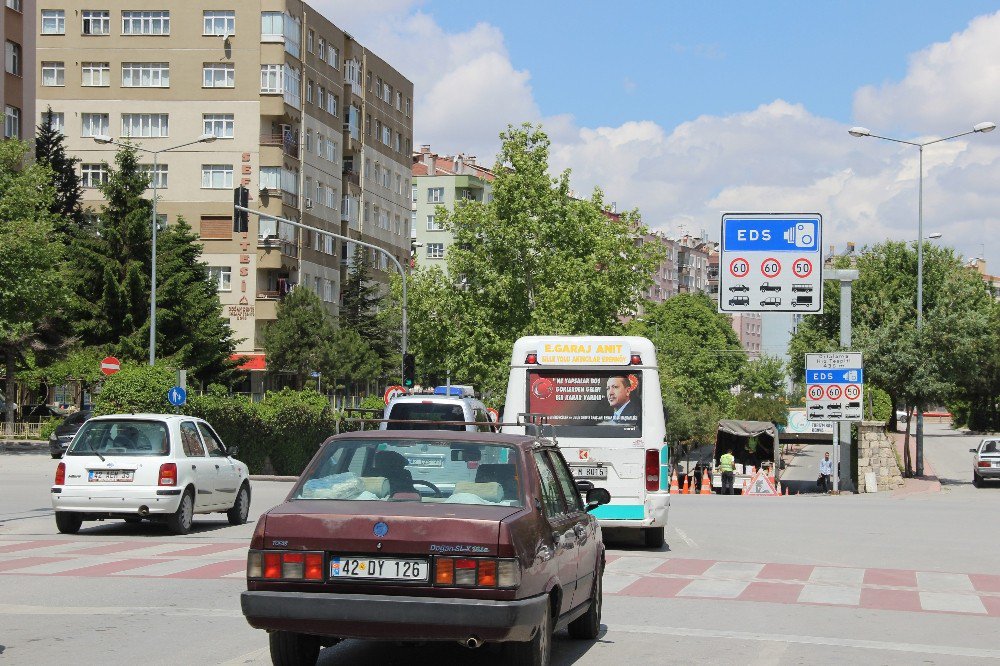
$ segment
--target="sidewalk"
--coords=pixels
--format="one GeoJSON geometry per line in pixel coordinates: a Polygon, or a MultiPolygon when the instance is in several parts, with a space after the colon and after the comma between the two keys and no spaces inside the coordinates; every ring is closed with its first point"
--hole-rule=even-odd
{"type": "MultiPolygon", "coordinates": [[[[925,455],[924,460],[924,477],[904,478],[904,485],[892,491],[892,497],[904,497],[917,494],[940,492],[942,487],[935,470],[925,455]]],[[[893,436],[898,454],[903,459],[905,432],[889,433],[893,436]]],[[[915,460],[915,437],[911,433],[910,444],[911,460],[915,460]]]]}

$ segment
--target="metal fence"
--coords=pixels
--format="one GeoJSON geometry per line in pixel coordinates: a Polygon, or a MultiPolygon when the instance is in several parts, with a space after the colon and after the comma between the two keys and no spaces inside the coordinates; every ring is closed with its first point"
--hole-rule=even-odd
{"type": "Polygon", "coordinates": [[[7,438],[20,439],[39,439],[42,423],[23,423],[17,422],[10,424],[3,422],[0,425],[0,436],[7,438]]]}

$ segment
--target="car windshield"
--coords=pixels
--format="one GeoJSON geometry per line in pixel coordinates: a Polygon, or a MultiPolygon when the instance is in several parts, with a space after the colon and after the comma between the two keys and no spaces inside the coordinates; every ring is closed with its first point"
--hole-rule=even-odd
{"type": "Polygon", "coordinates": [[[522,507],[518,468],[512,447],[472,441],[448,441],[429,439],[388,439],[382,440],[336,440],[322,449],[320,462],[301,478],[291,498],[384,501],[414,501],[430,503],[490,505],[522,507]]]}
{"type": "Polygon", "coordinates": [[[166,425],[159,421],[123,420],[89,420],[81,428],[67,453],[71,456],[82,456],[99,454],[103,456],[161,456],[169,453],[169,440],[166,425]]]}
{"type": "Polygon", "coordinates": [[[393,405],[389,413],[389,420],[414,421],[414,423],[389,422],[386,429],[393,430],[449,430],[464,431],[466,426],[459,424],[466,421],[462,406],[458,404],[437,403],[429,402],[400,402],[393,405]],[[439,422],[460,422],[453,424],[443,425],[439,422]]]}

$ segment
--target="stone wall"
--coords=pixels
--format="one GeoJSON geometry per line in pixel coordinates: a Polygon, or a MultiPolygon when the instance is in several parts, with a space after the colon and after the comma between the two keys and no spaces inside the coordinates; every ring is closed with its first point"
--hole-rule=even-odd
{"type": "Polygon", "coordinates": [[[903,485],[902,474],[896,457],[894,440],[886,430],[886,423],[881,421],[864,421],[858,424],[858,479],[860,492],[871,492],[875,490],[866,487],[866,475],[874,473],[877,483],[877,491],[893,490],[903,485]]]}

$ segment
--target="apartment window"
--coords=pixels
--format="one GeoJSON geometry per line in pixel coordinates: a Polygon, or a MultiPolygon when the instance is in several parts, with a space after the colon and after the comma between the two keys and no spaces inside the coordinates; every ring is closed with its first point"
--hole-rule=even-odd
{"type": "Polygon", "coordinates": [[[387,126],[383,126],[381,139],[383,144],[387,146],[391,145],[391,138],[392,130],[387,126]]]}
{"type": "Polygon", "coordinates": [[[405,107],[405,114],[408,118],[411,114],[411,100],[410,98],[406,98],[405,107]]]}
{"type": "Polygon", "coordinates": [[[225,292],[231,291],[232,268],[229,266],[208,266],[208,279],[211,284],[216,287],[218,291],[225,292]]]}
{"type": "Polygon", "coordinates": [[[260,167],[259,172],[260,182],[259,186],[261,190],[270,189],[280,189],[281,167],[260,167]]]}
{"type": "Polygon", "coordinates": [[[391,103],[392,99],[392,87],[387,83],[383,83],[382,96],[383,101],[387,103],[391,103]]]}
{"type": "Polygon", "coordinates": [[[154,11],[122,11],[122,35],[170,35],[170,14],[168,10],[156,10],[154,11]]]}
{"type": "Polygon", "coordinates": [[[320,60],[325,62],[327,58],[327,54],[326,41],[324,38],[320,37],[318,41],[318,45],[317,54],[320,60]]]}
{"type": "Polygon", "coordinates": [[[325,153],[325,149],[326,141],[325,137],[321,134],[317,134],[316,151],[317,156],[324,157],[325,153]]]}
{"type": "Polygon", "coordinates": [[[203,13],[203,35],[210,36],[220,36],[224,35],[231,36],[235,34],[235,10],[205,10],[203,13]]]}
{"type": "Polygon", "coordinates": [[[153,138],[169,136],[168,127],[168,114],[122,114],[121,118],[122,124],[121,133],[122,137],[132,137],[153,138]]]}
{"type": "Polygon", "coordinates": [[[440,188],[428,188],[428,202],[433,203],[439,203],[444,201],[444,187],[440,188]]]}
{"type": "MultiPolygon", "coordinates": [[[[51,112],[51,126],[53,130],[62,133],[65,131],[65,117],[63,112],[51,112]]],[[[50,113],[46,111],[43,115],[43,120],[44,122],[45,113],[50,113]]]]}
{"type": "Polygon", "coordinates": [[[316,103],[318,108],[325,109],[326,103],[326,93],[325,88],[321,86],[317,86],[317,101],[316,103]]]}
{"type": "Polygon", "coordinates": [[[234,138],[234,114],[203,114],[203,133],[213,135],[217,138],[221,139],[226,138],[234,138]]]}
{"type": "Polygon", "coordinates": [[[296,58],[300,58],[300,45],[301,23],[298,19],[285,14],[283,17],[283,35],[285,50],[286,52],[296,58]]]}
{"type": "Polygon", "coordinates": [[[232,63],[205,63],[203,66],[203,87],[208,88],[233,88],[235,85],[235,65],[232,63]]]}
{"type": "Polygon", "coordinates": [[[22,0],[6,0],[5,6],[19,12],[22,12],[22,0]]]}
{"type": "Polygon", "coordinates": [[[306,89],[306,103],[313,103],[313,93],[314,85],[312,81],[308,79],[306,89]]]}
{"type": "Polygon", "coordinates": [[[428,243],[426,246],[426,254],[428,259],[444,259],[444,243],[428,243]]]}
{"type": "Polygon", "coordinates": [[[284,67],[284,98],[285,102],[297,109],[301,109],[300,84],[300,74],[298,70],[286,64],[284,67]]]}
{"type": "Polygon", "coordinates": [[[108,172],[106,164],[81,164],[81,186],[84,188],[94,189],[99,187],[107,182],[108,178],[108,172]]]}
{"type": "Polygon", "coordinates": [[[261,17],[261,32],[263,41],[274,41],[274,38],[283,38],[284,28],[284,14],[280,12],[262,12],[261,17]]]}
{"type": "Polygon", "coordinates": [[[438,222],[435,221],[435,215],[427,215],[427,223],[426,227],[428,231],[439,231],[443,230],[443,226],[438,222]]]}
{"type": "Polygon", "coordinates": [[[331,92],[327,98],[326,105],[326,109],[331,115],[337,116],[339,109],[339,100],[337,96],[331,92]]]}
{"type": "Polygon", "coordinates": [[[42,61],[42,86],[65,86],[65,66],[64,62],[46,62],[42,61]]]}
{"type": "Polygon", "coordinates": [[[159,87],[164,88],[169,87],[169,64],[164,62],[156,63],[131,63],[127,62],[122,64],[122,87],[159,87]]]}
{"type": "Polygon", "coordinates": [[[233,169],[232,165],[202,165],[202,183],[201,187],[205,189],[233,189],[233,169]]]}
{"type": "Polygon", "coordinates": [[[395,107],[397,111],[402,111],[402,96],[400,92],[396,92],[395,103],[395,107]]]}
{"type": "Polygon", "coordinates": [[[84,35],[106,35],[110,34],[110,12],[107,10],[82,10],[82,31],[84,35]]]}
{"type": "MultiPolygon", "coordinates": [[[[323,253],[330,255],[334,254],[334,238],[327,234],[323,234],[323,253]]],[[[331,293],[333,284],[331,280],[329,285],[331,288],[331,293]]]]}
{"type": "Polygon", "coordinates": [[[411,188],[411,199],[413,203],[417,203],[417,185],[414,183],[411,188]]]}
{"type": "Polygon", "coordinates": [[[5,69],[7,73],[18,76],[22,76],[22,52],[20,44],[7,40],[5,43],[5,69]]]}
{"type": "Polygon", "coordinates": [[[326,157],[329,161],[334,162],[336,161],[337,147],[336,143],[333,139],[329,139],[326,145],[326,157]]]}
{"type": "Polygon", "coordinates": [[[110,67],[108,62],[81,62],[82,82],[82,86],[100,86],[105,87],[110,85],[110,67]]]}
{"type": "Polygon", "coordinates": [[[261,66],[261,94],[279,94],[283,92],[283,70],[284,66],[279,64],[266,64],[261,66]]]}
{"type": "Polygon", "coordinates": [[[157,164],[154,170],[153,164],[140,164],[140,170],[149,177],[149,187],[160,189],[168,187],[168,165],[162,164],[157,164]]]}
{"type": "Polygon", "coordinates": [[[394,135],[394,149],[397,153],[401,151],[401,134],[397,132],[394,135]]]}
{"type": "Polygon", "coordinates": [[[325,199],[325,185],[321,182],[317,182],[316,187],[314,200],[316,204],[321,206],[324,205],[325,199]]]}
{"type": "Polygon", "coordinates": [[[338,70],[340,67],[340,58],[339,49],[331,44],[327,48],[328,51],[327,56],[327,60],[330,65],[338,70]]]}
{"type": "Polygon", "coordinates": [[[82,129],[82,137],[106,136],[110,136],[109,114],[105,113],[81,113],[82,129]]]}
{"type": "Polygon", "coordinates": [[[373,91],[372,90],[372,74],[369,70],[366,74],[366,87],[369,92],[373,91]]]}
{"type": "Polygon", "coordinates": [[[42,26],[41,31],[42,34],[65,34],[65,14],[64,10],[41,10],[41,22],[42,26]]]}
{"type": "Polygon", "coordinates": [[[372,136],[372,119],[371,114],[366,114],[366,118],[365,129],[366,136],[372,136]]]}
{"type": "Polygon", "coordinates": [[[4,138],[20,139],[20,128],[21,124],[20,119],[21,110],[17,107],[5,105],[4,118],[4,138]]]}
{"type": "Polygon", "coordinates": [[[313,30],[309,30],[307,34],[307,48],[308,52],[312,53],[314,52],[314,48],[315,34],[313,30]]]}
{"type": "Polygon", "coordinates": [[[312,129],[306,129],[305,134],[305,152],[311,152],[312,148],[312,129]]]}

